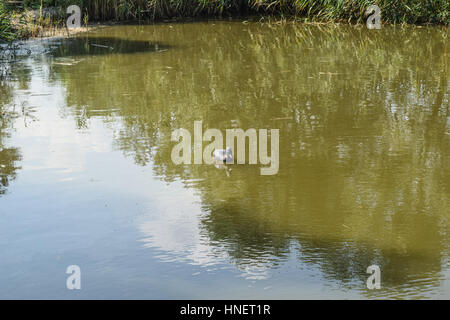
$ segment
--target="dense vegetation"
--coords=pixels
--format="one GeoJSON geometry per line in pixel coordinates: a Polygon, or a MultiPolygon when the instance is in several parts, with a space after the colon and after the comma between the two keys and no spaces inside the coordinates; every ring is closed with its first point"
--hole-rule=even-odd
{"type": "MultiPolygon", "coordinates": [[[[332,279],[363,279],[366,267],[376,258],[383,272],[383,283],[387,286],[407,283],[411,274],[440,273],[449,233],[444,231],[448,224],[440,220],[447,214],[450,197],[450,145],[448,121],[449,114],[449,71],[447,30],[443,28],[397,28],[395,32],[372,32],[362,28],[291,24],[217,24],[212,29],[193,24],[148,28],[142,37],[138,27],[111,28],[106,39],[101,37],[103,44],[120,49],[122,53],[92,58],[92,50],[77,53],[74,59],[83,60],[73,67],[55,66],[51,75],[51,82],[64,85],[66,106],[60,110],[66,116],[72,115],[78,129],[90,131],[102,120],[112,131],[114,150],[119,150],[144,168],[153,168],[154,174],[166,182],[179,181],[200,195],[205,214],[198,228],[215,244],[223,244],[232,260],[242,269],[267,265],[273,268],[277,261],[260,254],[259,247],[282,259],[292,248],[293,241],[300,243],[299,259],[317,261],[324,273],[332,279]],[[193,121],[203,119],[204,128],[217,128],[223,132],[236,120],[241,128],[280,128],[280,173],[269,178],[249,179],[251,169],[259,176],[258,167],[235,168],[229,179],[213,166],[177,166],[171,160],[171,133],[179,127],[193,131],[193,121]],[[160,44],[177,42],[183,51],[170,49],[166,53],[144,54],[127,50],[139,38],[152,40],[160,44]],[[310,228],[318,221],[324,222],[320,229],[310,228]],[[418,235],[425,234],[428,247],[418,235]]],[[[64,58],[67,46],[60,46],[52,55],[64,58]]],[[[77,39],[86,43],[94,38],[77,39]]]]}
{"type": "Polygon", "coordinates": [[[376,4],[381,8],[383,21],[395,23],[410,23],[414,24],[433,23],[448,24],[449,20],[450,4],[449,0],[24,0],[22,6],[12,5],[5,6],[5,0],[1,0],[0,11],[0,39],[9,40],[13,35],[10,20],[9,11],[14,10],[40,9],[42,7],[56,7],[65,8],[72,4],[76,4],[83,8],[84,15],[91,20],[151,20],[175,18],[208,17],[221,17],[241,15],[272,15],[284,17],[293,17],[313,20],[363,22],[365,18],[365,10],[372,4],[376,4]]]}
{"type": "Polygon", "coordinates": [[[11,21],[10,16],[6,9],[4,2],[0,2],[0,39],[3,40],[10,40],[14,39],[15,35],[14,29],[13,28],[11,24],[11,21]]]}

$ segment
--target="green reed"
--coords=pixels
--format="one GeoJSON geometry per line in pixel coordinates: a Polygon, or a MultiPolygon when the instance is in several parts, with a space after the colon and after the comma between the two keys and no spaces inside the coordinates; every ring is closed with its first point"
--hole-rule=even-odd
{"type": "Polygon", "coordinates": [[[253,15],[300,19],[304,21],[316,21],[339,22],[344,21],[362,23],[366,18],[365,11],[372,4],[378,5],[381,10],[383,22],[392,23],[431,24],[448,24],[450,20],[450,2],[446,0],[23,0],[23,7],[6,6],[5,0],[0,0],[0,39],[9,41],[15,38],[18,32],[11,24],[10,13],[22,10],[42,10],[42,7],[59,7],[63,9],[73,4],[79,5],[82,9],[83,13],[87,20],[102,21],[110,20],[117,21],[131,20],[135,21],[148,20],[152,21],[165,19],[182,18],[217,17],[244,16],[253,15]]]}
{"type": "MultiPolygon", "coordinates": [[[[450,5],[448,0],[70,0],[43,0],[44,6],[65,6],[69,4],[80,4],[93,20],[113,20],[158,19],[213,16],[229,16],[255,14],[267,14],[306,18],[312,20],[361,22],[365,20],[365,10],[372,4],[378,5],[382,10],[383,21],[394,23],[411,23],[415,24],[430,23],[437,23],[448,24],[450,14],[450,5]]],[[[26,4],[35,7],[40,4],[41,0],[25,0],[26,4]]]]}

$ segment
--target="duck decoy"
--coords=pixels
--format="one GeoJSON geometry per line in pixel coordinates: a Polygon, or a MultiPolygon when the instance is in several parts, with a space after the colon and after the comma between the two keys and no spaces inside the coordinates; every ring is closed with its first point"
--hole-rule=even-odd
{"type": "Polygon", "coordinates": [[[231,148],[229,147],[225,148],[227,149],[218,149],[214,150],[213,155],[214,159],[217,161],[225,162],[228,163],[232,163],[233,161],[233,153],[231,148]]]}

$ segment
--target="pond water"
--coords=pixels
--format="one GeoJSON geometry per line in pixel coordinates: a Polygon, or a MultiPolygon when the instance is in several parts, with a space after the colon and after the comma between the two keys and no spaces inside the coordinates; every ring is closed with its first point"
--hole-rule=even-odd
{"type": "Polygon", "coordinates": [[[0,81],[0,298],[96,298],[217,299],[388,298],[450,298],[449,230],[450,182],[449,44],[447,28],[433,27],[416,28],[387,26],[379,30],[367,30],[364,26],[251,23],[239,21],[208,21],[191,23],[113,26],[65,39],[36,40],[25,43],[33,52],[11,64],[7,80],[0,81]],[[260,164],[227,165],[229,173],[213,165],[175,164],[172,160],[172,132],[180,127],[194,133],[194,121],[202,121],[203,131],[214,127],[224,133],[230,128],[279,129],[279,170],[273,175],[260,175],[260,164]],[[78,265],[81,270],[81,290],[66,289],[67,266],[78,265]],[[368,266],[378,265],[381,272],[381,289],[367,289],[368,266]]]}

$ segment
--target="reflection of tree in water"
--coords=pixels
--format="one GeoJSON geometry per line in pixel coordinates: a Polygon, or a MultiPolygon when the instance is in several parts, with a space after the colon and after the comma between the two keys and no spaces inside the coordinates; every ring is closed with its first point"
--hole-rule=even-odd
{"type": "MultiPolygon", "coordinates": [[[[290,244],[294,239],[301,244],[300,258],[307,263],[318,263],[326,275],[338,280],[366,279],[366,267],[375,262],[382,267],[385,285],[394,285],[418,278],[437,277],[448,251],[448,215],[450,188],[448,118],[448,69],[445,30],[431,29],[384,29],[376,33],[356,28],[324,28],[289,25],[279,26],[251,25],[243,29],[242,25],[220,24],[213,29],[203,29],[194,24],[180,26],[165,33],[162,27],[151,37],[185,41],[183,55],[170,53],[150,55],[113,55],[80,63],[76,68],[55,69],[67,88],[67,101],[78,118],[88,119],[101,114],[115,131],[115,145],[142,165],[152,162],[155,172],[167,181],[180,179],[200,190],[206,214],[201,224],[213,243],[225,244],[229,254],[236,262],[275,263],[290,251],[290,244]],[[231,120],[238,120],[240,128],[280,128],[280,172],[274,177],[260,177],[256,168],[236,167],[229,179],[224,179],[222,172],[203,166],[174,166],[170,159],[171,148],[170,133],[180,126],[192,131],[193,120],[203,120],[204,128],[230,128],[231,120]]],[[[127,32],[116,28],[117,36],[127,32]]]]}
{"type": "Polygon", "coordinates": [[[17,163],[21,158],[20,151],[16,148],[6,146],[6,140],[9,136],[12,129],[12,122],[16,116],[15,110],[11,109],[9,105],[12,95],[12,87],[7,83],[7,79],[0,79],[0,195],[4,195],[11,180],[15,179],[18,168],[17,163]]]}

